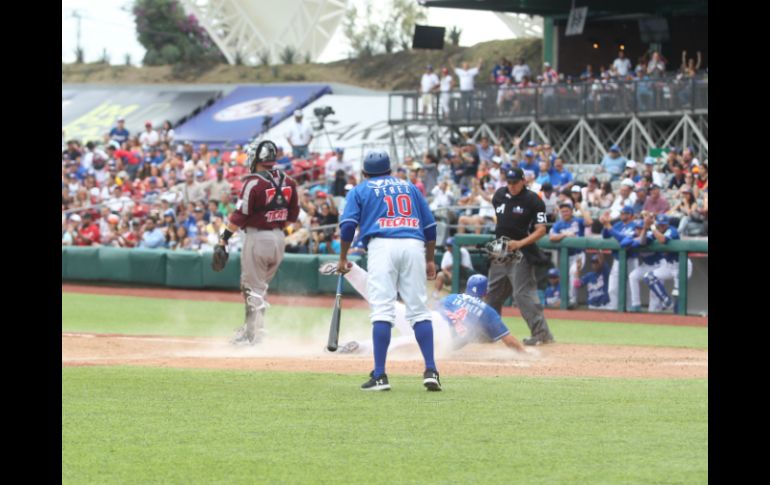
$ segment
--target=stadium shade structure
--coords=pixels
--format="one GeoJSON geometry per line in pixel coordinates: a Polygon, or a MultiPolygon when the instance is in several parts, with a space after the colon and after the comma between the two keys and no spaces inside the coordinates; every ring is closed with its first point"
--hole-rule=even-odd
{"type": "Polygon", "coordinates": [[[295,49],[300,60],[309,53],[311,60],[315,60],[321,55],[343,18],[348,0],[182,0],[185,9],[196,16],[231,65],[234,64],[239,53],[244,64],[255,65],[259,63],[259,54],[265,51],[269,51],[271,63],[277,63],[281,52],[287,47],[295,49]]]}

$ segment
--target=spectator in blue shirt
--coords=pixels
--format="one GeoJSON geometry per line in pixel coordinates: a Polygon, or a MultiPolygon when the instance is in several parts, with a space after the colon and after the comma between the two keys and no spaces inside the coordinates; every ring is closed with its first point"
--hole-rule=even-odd
{"type": "Polygon", "coordinates": [[[142,248],[154,249],[163,247],[165,243],[165,236],[161,230],[161,229],[156,226],[156,221],[153,217],[149,217],[145,223],[144,232],[141,242],[139,243],[139,247],[142,248]]]}
{"type": "Polygon", "coordinates": [[[600,165],[605,171],[611,175],[611,180],[613,181],[621,178],[626,167],[627,159],[620,154],[620,148],[616,145],[611,145],[609,152],[603,159],[600,165]]]}
{"type": "Polygon", "coordinates": [[[549,174],[551,183],[556,190],[559,191],[570,186],[574,179],[572,174],[564,168],[564,162],[562,158],[558,158],[554,161],[554,165],[549,174]]]}
{"type": "Polygon", "coordinates": [[[485,162],[490,163],[494,154],[494,147],[490,145],[488,136],[482,136],[480,139],[480,143],[475,145],[476,147],[480,163],[481,162],[485,162]]]}
{"type": "Polygon", "coordinates": [[[129,131],[125,127],[125,119],[121,116],[117,121],[117,127],[112,128],[109,134],[111,140],[117,141],[121,145],[128,140],[130,135],[129,131]]]}
{"type": "Polygon", "coordinates": [[[538,163],[535,159],[535,154],[531,149],[527,149],[524,154],[524,158],[519,162],[519,167],[523,170],[529,170],[535,173],[535,176],[538,177],[540,172],[538,163]]]}

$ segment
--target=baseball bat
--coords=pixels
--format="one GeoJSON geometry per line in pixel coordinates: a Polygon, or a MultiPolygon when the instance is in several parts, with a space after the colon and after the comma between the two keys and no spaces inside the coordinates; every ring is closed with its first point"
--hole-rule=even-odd
{"type": "Polygon", "coordinates": [[[331,320],[329,335],[327,345],[327,349],[331,352],[335,352],[338,347],[338,341],[340,325],[341,311],[341,299],[342,295],[344,278],[343,273],[338,276],[335,304],[331,320]]]}

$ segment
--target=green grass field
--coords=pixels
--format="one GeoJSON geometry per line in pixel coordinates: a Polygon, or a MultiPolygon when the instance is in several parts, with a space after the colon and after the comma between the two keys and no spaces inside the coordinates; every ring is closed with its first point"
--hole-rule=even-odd
{"type": "MultiPolygon", "coordinates": [[[[357,389],[363,376],[303,373],[187,370],[124,367],[62,367],[62,482],[75,484],[132,483],[484,483],[569,483],[706,483],[708,479],[708,383],[706,379],[677,380],[574,378],[488,377],[453,377],[442,393],[426,393],[417,376],[392,376],[393,392],[365,394],[357,389]]],[[[243,315],[241,304],[63,294],[61,331],[216,336],[228,336],[243,315]]],[[[550,323],[560,342],[677,346],[708,348],[707,328],[555,321],[550,323]]],[[[328,325],[330,309],[270,307],[271,322],[281,322],[280,332],[293,335],[328,325]]],[[[343,311],[343,331],[366,332],[366,311],[343,311]]],[[[524,322],[506,319],[515,335],[526,335],[524,322]]]]}

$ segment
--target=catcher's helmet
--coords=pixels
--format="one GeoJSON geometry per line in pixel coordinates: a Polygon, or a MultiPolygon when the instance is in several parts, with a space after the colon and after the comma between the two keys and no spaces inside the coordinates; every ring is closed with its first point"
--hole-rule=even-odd
{"type": "Polygon", "coordinates": [[[272,141],[266,140],[258,143],[255,141],[251,143],[247,149],[248,158],[247,163],[249,164],[250,170],[253,173],[257,172],[256,165],[261,164],[267,168],[271,168],[275,162],[277,157],[277,147],[272,141]]]}
{"type": "Polygon", "coordinates": [[[486,276],[479,274],[477,274],[470,277],[467,282],[466,287],[465,294],[481,298],[487,294],[487,286],[488,280],[486,276]]]}
{"type": "Polygon", "coordinates": [[[365,156],[363,164],[363,172],[368,175],[381,175],[385,174],[391,170],[389,155],[386,151],[376,150],[370,152],[365,156]]]}

